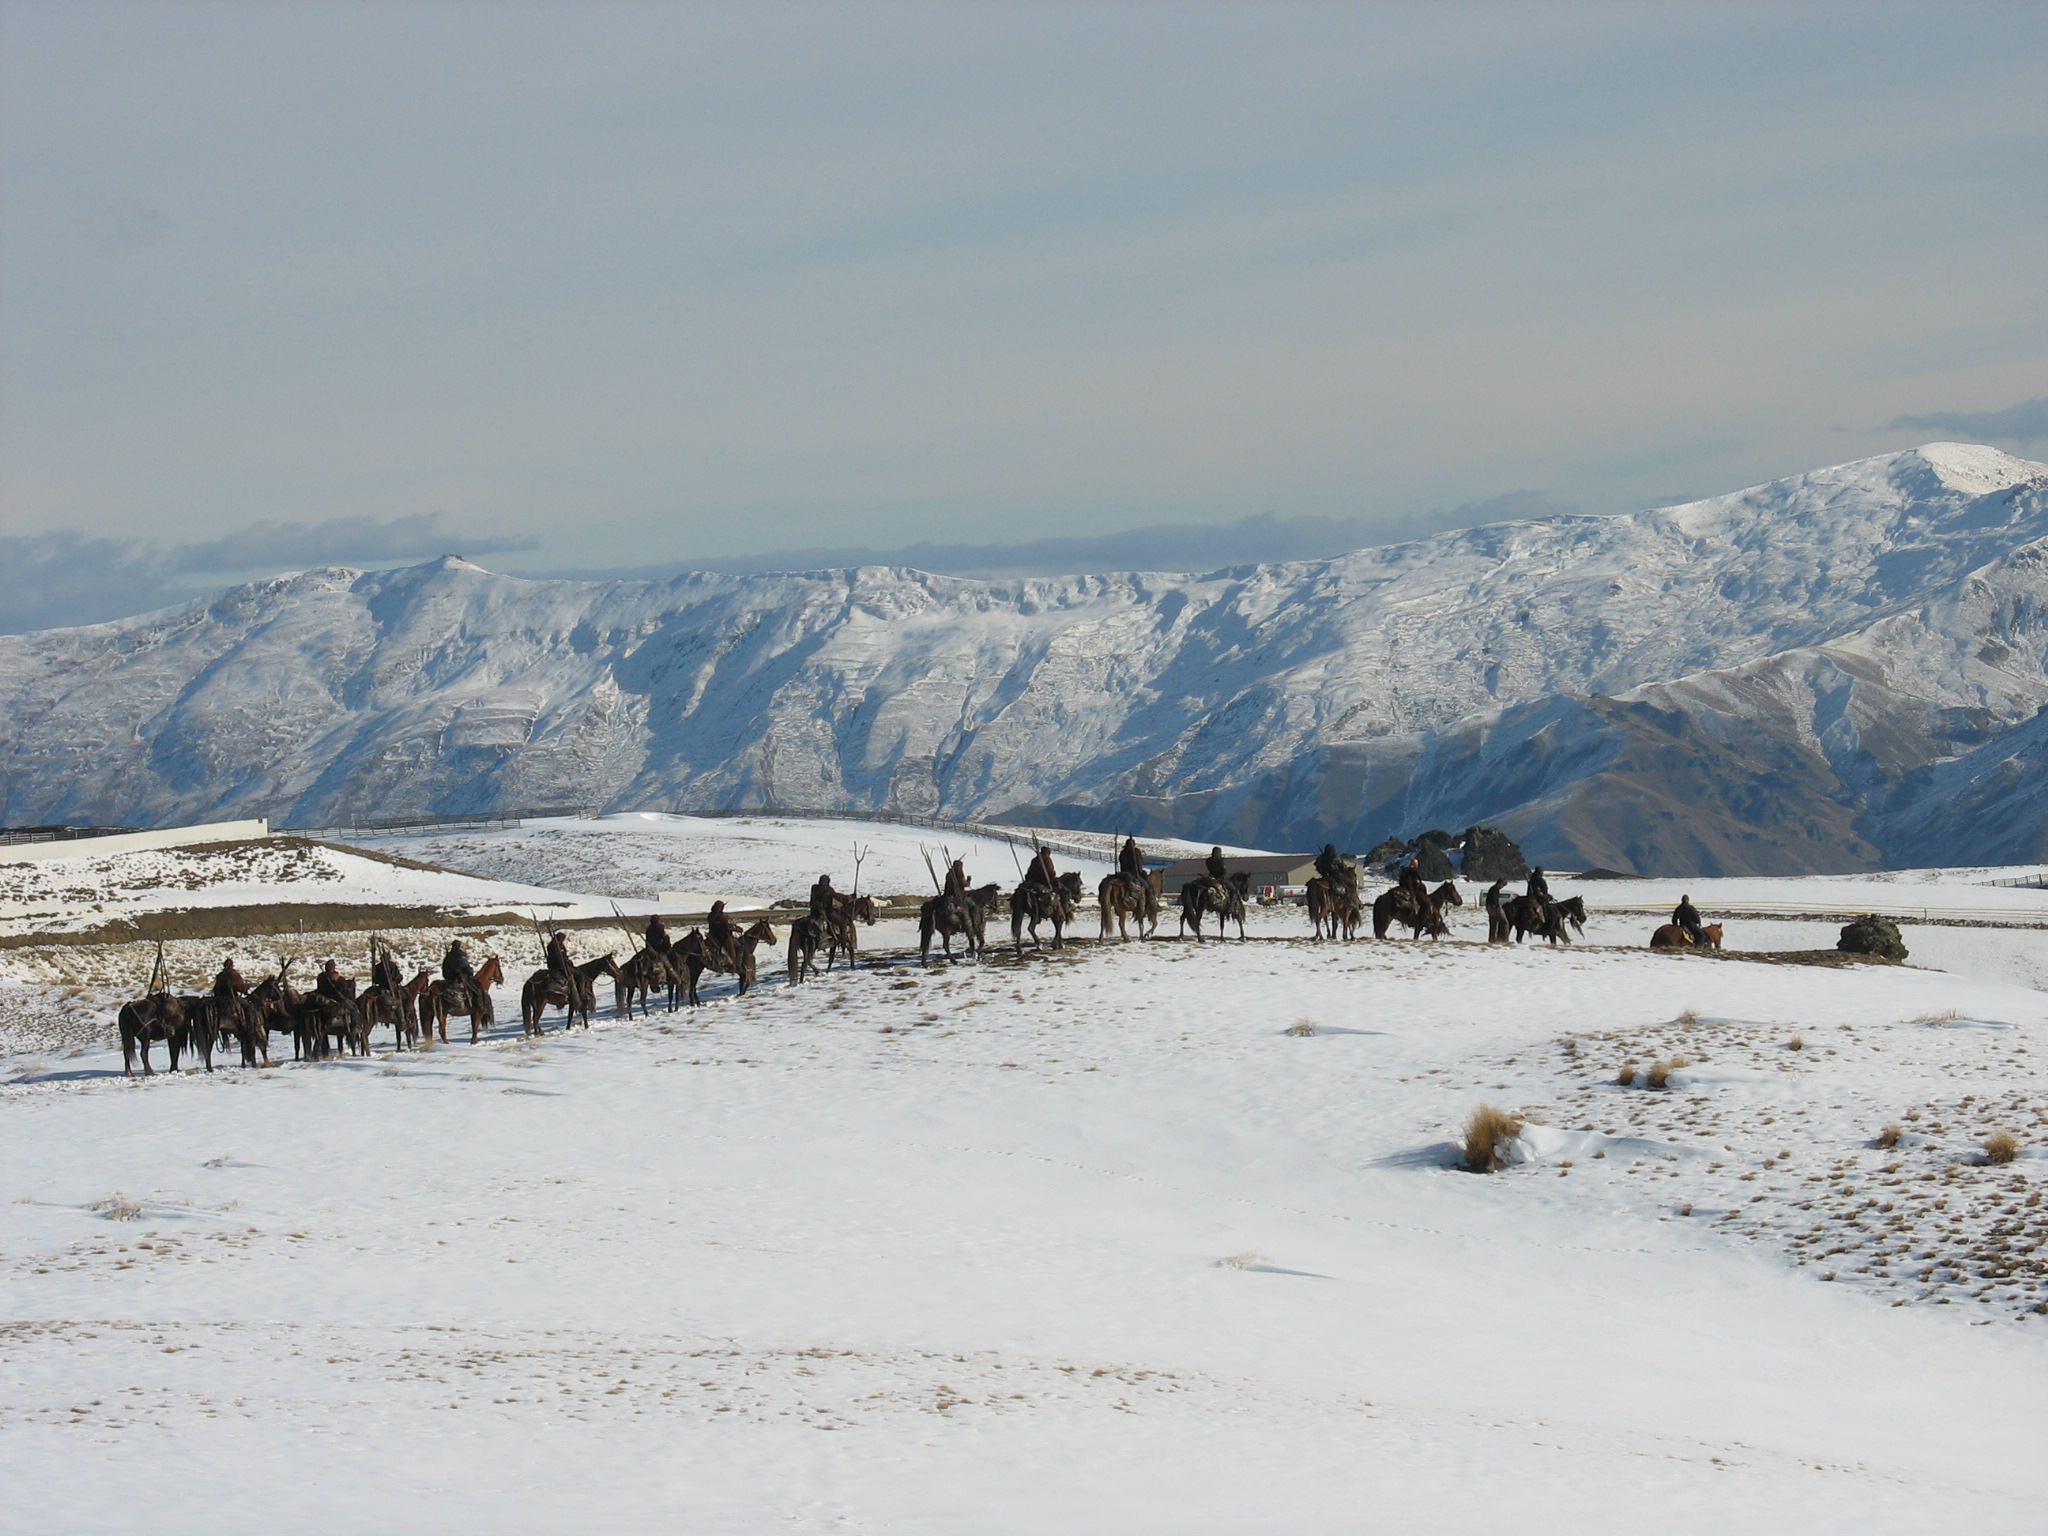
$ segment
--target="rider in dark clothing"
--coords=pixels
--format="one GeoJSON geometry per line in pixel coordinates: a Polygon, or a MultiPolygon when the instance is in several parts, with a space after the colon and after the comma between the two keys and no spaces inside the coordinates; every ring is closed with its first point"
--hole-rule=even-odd
{"type": "Polygon", "coordinates": [[[968,880],[964,868],[964,859],[955,859],[949,869],[945,880],[944,893],[949,896],[964,895],[968,889],[968,880]]]}
{"type": "Polygon", "coordinates": [[[1057,883],[1057,877],[1050,849],[1040,847],[1026,867],[1023,877],[1023,883],[1050,887],[1057,883]]]}
{"type": "Polygon", "coordinates": [[[224,958],[223,964],[214,981],[212,994],[215,998],[226,999],[248,993],[251,989],[236,967],[232,957],[224,958]]]}
{"type": "Polygon", "coordinates": [[[707,917],[707,946],[713,954],[733,957],[737,954],[734,942],[737,931],[736,926],[726,914],[724,900],[715,901],[707,917]]]}
{"type": "Polygon", "coordinates": [[[329,958],[316,980],[315,990],[317,994],[339,1001],[348,1001],[348,996],[345,980],[338,971],[335,959],[329,958]]]}
{"type": "Polygon", "coordinates": [[[1204,861],[1207,874],[1212,878],[1221,881],[1227,880],[1228,870],[1220,846],[1212,846],[1211,851],[1204,861]]]}
{"type": "Polygon", "coordinates": [[[656,954],[667,954],[674,946],[660,914],[650,916],[645,935],[645,947],[656,954]]]}
{"type": "Polygon", "coordinates": [[[1505,877],[1496,879],[1483,895],[1483,903],[1488,916],[1489,943],[1506,942],[1509,936],[1509,926],[1504,910],[1503,892],[1505,883],[1505,877]]]}
{"type": "Polygon", "coordinates": [[[1315,857],[1315,868],[1320,876],[1333,882],[1343,882],[1346,872],[1345,867],[1333,844],[1326,843],[1324,849],[1315,857]]]}
{"type": "Polygon", "coordinates": [[[1143,856],[1134,838],[1127,837],[1119,853],[1119,872],[1125,876],[1142,877],[1143,871],[1143,856]]]}
{"type": "Polygon", "coordinates": [[[1701,915],[1691,902],[1688,894],[1683,895],[1672,916],[1673,923],[1683,929],[1694,945],[1701,944],[1703,921],[1701,915]]]}
{"type": "Polygon", "coordinates": [[[830,917],[836,895],[829,875],[821,875],[809,890],[809,912],[812,917],[830,917]]]}
{"type": "Polygon", "coordinates": [[[565,934],[558,931],[551,937],[546,950],[546,968],[565,979],[573,972],[574,966],[567,947],[565,934]]]}
{"type": "Polygon", "coordinates": [[[450,944],[442,963],[442,972],[444,983],[451,986],[463,986],[473,981],[475,973],[460,939],[450,944]]]}
{"type": "Polygon", "coordinates": [[[1527,894],[1530,898],[1549,902],[1551,895],[1543,868],[1537,865],[1529,874],[1527,886],[1527,894]]]}
{"type": "Polygon", "coordinates": [[[1411,859],[1401,872],[1397,882],[1400,887],[1419,899],[1427,894],[1426,883],[1420,873],[1419,860],[1411,859]]]}

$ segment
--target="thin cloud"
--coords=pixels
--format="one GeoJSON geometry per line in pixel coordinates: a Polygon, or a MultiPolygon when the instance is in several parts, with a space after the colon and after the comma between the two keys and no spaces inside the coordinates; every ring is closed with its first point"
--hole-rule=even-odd
{"type": "Polygon", "coordinates": [[[333,564],[382,565],[452,553],[466,555],[533,548],[534,541],[468,533],[445,525],[437,513],[386,519],[346,517],[315,524],[258,523],[216,540],[163,547],[142,541],[97,538],[70,531],[0,538],[0,566],[10,577],[0,588],[0,635],[100,623],[182,603],[211,592],[222,576],[333,564]]]}
{"type": "Polygon", "coordinates": [[[447,553],[476,554],[533,549],[536,540],[467,533],[446,527],[438,513],[379,520],[367,517],[341,517],[314,524],[259,522],[215,541],[180,545],[170,551],[169,568],[182,573],[213,573],[357,563],[380,563],[430,558],[447,553]]]}
{"type": "Polygon", "coordinates": [[[1454,508],[1393,519],[1256,516],[1225,524],[1162,524],[1093,537],[1056,537],[1011,544],[940,544],[925,542],[885,549],[862,546],[821,547],[574,573],[585,577],[655,579],[690,571],[742,574],[876,565],[905,566],[946,574],[982,577],[1073,575],[1132,570],[1206,571],[1244,565],[1327,558],[1356,549],[1406,541],[1449,529],[1510,520],[1552,517],[1577,512],[1577,508],[1552,502],[1538,491],[1520,490],[1454,508]]]}
{"type": "Polygon", "coordinates": [[[1941,412],[1921,415],[1901,415],[1888,423],[1888,428],[1898,430],[1951,432],[1968,437],[2028,444],[2048,439],[2048,395],[2015,404],[1998,411],[1970,413],[1941,412]]]}

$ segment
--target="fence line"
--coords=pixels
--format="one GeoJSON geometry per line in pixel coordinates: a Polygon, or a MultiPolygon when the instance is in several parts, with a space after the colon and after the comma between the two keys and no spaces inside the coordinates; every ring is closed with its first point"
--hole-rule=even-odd
{"type": "Polygon", "coordinates": [[[134,826],[40,826],[16,828],[0,828],[0,846],[22,846],[57,841],[67,841],[134,834],[145,830],[134,826]]]}

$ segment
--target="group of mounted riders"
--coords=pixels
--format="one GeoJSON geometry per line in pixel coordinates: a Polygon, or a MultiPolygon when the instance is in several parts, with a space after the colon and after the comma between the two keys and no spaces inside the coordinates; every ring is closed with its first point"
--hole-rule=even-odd
{"type": "MultiPolygon", "coordinates": [[[[182,1053],[196,1052],[211,1071],[213,1051],[234,1039],[246,1066],[268,1064],[271,1032],[291,1034],[295,1058],[316,1059],[339,1053],[368,1055],[371,1028],[389,1023],[400,1050],[436,1035],[445,1044],[449,1017],[467,1017],[474,1044],[495,1020],[491,989],[505,977],[497,956],[476,967],[459,937],[446,948],[438,980],[424,966],[408,981],[390,949],[373,938],[370,984],[362,991],[329,958],[306,993],[290,985],[290,962],[254,986],[226,958],[206,994],[177,996],[161,983],[161,951],[146,996],[121,1008],[119,1019],[125,1065],[150,1073],[149,1045],[165,1042],[174,1070],[182,1053]]],[[[622,964],[611,953],[579,964],[560,928],[548,934],[541,967],[522,986],[521,1013],[527,1034],[539,1034],[548,1008],[562,1009],[570,1023],[589,1025],[599,976],[612,980],[617,1007],[629,1017],[664,993],[668,1008],[699,1003],[698,981],[705,972],[736,976],[741,995],[756,982],[756,950],[778,938],[765,918],[743,928],[717,900],[703,926],[674,941],[659,914],[648,918],[639,948],[622,964]]],[[[817,955],[824,952],[826,970],[859,954],[858,927],[878,920],[872,897],[836,891],[829,875],[820,875],[809,891],[806,912],[789,922],[788,980],[795,985],[818,973],[817,955]]],[[[1584,932],[1583,898],[1554,899],[1541,866],[1530,871],[1524,891],[1510,896],[1499,878],[1483,894],[1490,943],[1520,942],[1532,935],[1556,945],[1584,932]]],[[[928,962],[935,937],[949,960],[957,936],[971,958],[984,948],[986,924],[1004,900],[1000,885],[971,885],[962,859],[955,858],[920,912],[920,963],[928,962]]],[[[1007,899],[1017,952],[1048,923],[1058,949],[1084,898],[1080,874],[1057,872],[1050,849],[1038,844],[1007,899]]],[[[1102,937],[1152,936],[1160,919],[1161,899],[1135,838],[1124,839],[1115,870],[1097,885],[1102,937]]],[[[1447,935],[1445,908],[1464,905],[1454,880],[1430,890],[1414,858],[1370,904],[1375,939],[1399,924],[1417,938],[1447,935]]],[[[1233,920],[1243,937],[1251,877],[1230,867],[1219,845],[1179,893],[1181,931],[1202,940],[1204,923],[1214,917],[1218,938],[1233,920]]],[[[1305,893],[1316,939],[1356,938],[1365,916],[1357,865],[1326,842],[1305,893]]],[[[1652,939],[1652,947],[1720,947],[1721,928],[1706,924],[1687,896],[1652,939]]]]}

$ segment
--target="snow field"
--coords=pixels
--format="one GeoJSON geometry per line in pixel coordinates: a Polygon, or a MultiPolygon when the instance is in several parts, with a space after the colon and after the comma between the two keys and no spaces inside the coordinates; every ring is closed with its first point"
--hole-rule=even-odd
{"type": "Polygon", "coordinates": [[[1130,1531],[1360,1530],[1575,1530],[1637,1508],[1671,1531],[2024,1526],[2039,1506],[2048,1324],[2020,1305],[2028,1278],[1919,1281],[1888,1237],[1909,1213],[1912,1244],[1981,1268],[2003,1222],[2033,1230],[2039,1160],[1978,1168],[1970,1141],[2015,1092],[2038,1097],[2043,998],[2010,982],[1894,967],[1810,969],[1616,951],[1301,943],[1112,946],[1017,964],[868,970],[644,1021],[390,1058],[124,1084],[106,1056],[76,1058],[59,1078],[1,1087],[0,1277],[10,1301],[0,1372],[0,1491],[22,1530],[128,1530],[143,1499],[155,1529],[1130,1531]],[[1520,1165],[1487,1178],[1451,1170],[1451,1137],[1482,1099],[1535,1118],[1520,1165]],[[1619,1085],[1619,1066],[1680,1057],[1664,1091],[1619,1085]],[[90,1209],[117,1191],[143,1207],[129,1222],[90,1209]],[[1866,1145],[1887,1120],[1925,1140],[1866,1145]]]}

